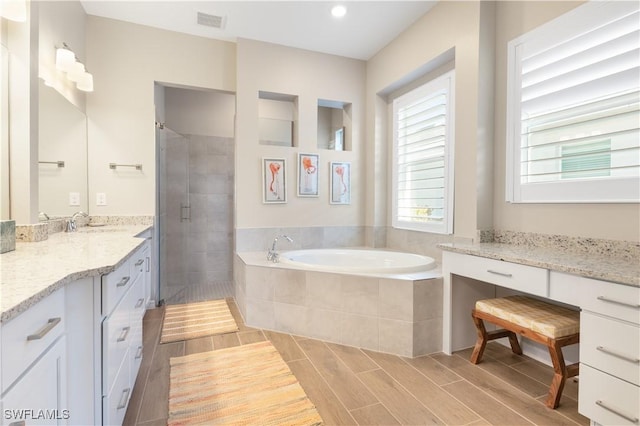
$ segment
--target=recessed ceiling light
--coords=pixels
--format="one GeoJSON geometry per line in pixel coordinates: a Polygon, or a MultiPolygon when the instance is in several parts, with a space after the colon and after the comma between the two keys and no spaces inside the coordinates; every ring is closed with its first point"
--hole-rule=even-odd
{"type": "Polygon", "coordinates": [[[336,5],[331,9],[331,13],[334,17],[339,18],[343,17],[346,14],[347,10],[345,6],[341,5],[336,5]]]}

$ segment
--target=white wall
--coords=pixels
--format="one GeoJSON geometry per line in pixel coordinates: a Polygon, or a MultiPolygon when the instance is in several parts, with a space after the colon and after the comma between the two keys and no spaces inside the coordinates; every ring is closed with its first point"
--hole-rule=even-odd
{"type": "Polygon", "coordinates": [[[155,181],[154,82],[229,92],[235,92],[236,60],[234,43],[208,39],[92,16],[87,17],[87,65],[94,73],[94,91],[87,99],[89,154],[89,214],[155,215],[155,181]],[[125,164],[143,164],[143,170],[126,169],[110,170],[108,166],[110,162],[125,164]],[[107,206],[95,206],[95,195],[99,191],[107,194],[107,206]]]}
{"type": "Polygon", "coordinates": [[[236,178],[236,228],[249,228],[340,226],[362,225],[364,221],[364,152],[365,148],[363,115],[364,101],[365,63],[362,61],[248,40],[240,39],[237,46],[237,71],[236,178]],[[258,91],[264,91],[298,96],[298,146],[293,148],[258,144],[258,91]],[[352,103],[352,150],[340,152],[317,149],[317,99],[330,99],[352,103]],[[287,204],[262,204],[261,158],[266,156],[285,158],[287,162],[287,204]],[[296,162],[298,152],[320,154],[319,198],[300,198],[296,196],[296,162]],[[352,161],[352,205],[329,205],[329,161],[352,161]]]}
{"type": "Polygon", "coordinates": [[[496,66],[495,119],[496,139],[495,146],[494,229],[586,237],[633,241],[640,241],[640,204],[510,204],[505,202],[506,126],[506,105],[507,43],[514,38],[578,6],[581,2],[530,1],[526,2],[497,2],[496,11],[496,66]]]}

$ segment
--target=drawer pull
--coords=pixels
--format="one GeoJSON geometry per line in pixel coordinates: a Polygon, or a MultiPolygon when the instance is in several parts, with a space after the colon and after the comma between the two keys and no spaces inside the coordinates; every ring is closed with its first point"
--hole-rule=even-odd
{"type": "Polygon", "coordinates": [[[123,328],[120,335],[117,340],[117,342],[121,342],[126,340],[127,337],[130,330],[130,327],[128,326],[123,328]]]}
{"type": "Polygon", "coordinates": [[[34,334],[28,335],[27,337],[27,341],[30,341],[42,339],[48,332],[50,332],[59,322],[60,324],[61,318],[59,317],[55,318],[53,318],[49,319],[47,323],[41,330],[34,334]]]}
{"type": "Polygon", "coordinates": [[[506,273],[493,270],[489,269],[488,268],[487,272],[490,273],[501,276],[507,277],[509,278],[513,276],[511,273],[506,273]]]}
{"type": "Polygon", "coordinates": [[[135,264],[135,266],[140,266],[144,263],[144,259],[139,259],[135,264]]]}
{"type": "Polygon", "coordinates": [[[146,272],[150,272],[150,258],[148,255],[146,258],[147,263],[146,261],[146,272]]]}
{"type": "Polygon", "coordinates": [[[122,393],[117,409],[118,410],[125,408],[127,405],[127,403],[131,389],[132,388],[127,388],[122,391],[122,393]]]}
{"type": "Polygon", "coordinates": [[[598,296],[597,299],[602,301],[621,305],[633,308],[640,309],[640,304],[634,304],[623,301],[618,300],[605,297],[606,296],[598,296]]]}
{"type": "Polygon", "coordinates": [[[136,309],[140,308],[144,302],[144,299],[143,298],[139,298],[135,306],[136,309]]]}
{"type": "Polygon", "coordinates": [[[601,400],[596,400],[595,403],[599,406],[633,423],[638,423],[639,419],[630,415],[621,412],[615,408],[612,407],[608,405],[601,400]]]}
{"type": "Polygon", "coordinates": [[[629,356],[613,350],[605,348],[606,347],[601,346],[597,346],[596,348],[597,350],[605,353],[625,360],[634,363],[640,363],[640,358],[633,358],[629,356]]]}
{"type": "Polygon", "coordinates": [[[135,356],[135,359],[138,359],[142,358],[143,348],[143,346],[139,346],[137,352],[135,356]]]}
{"type": "Polygon", "coordinates": [[[124,277],[123,277],[120,282],[118,282],[116,286],[119,287],[125,286],[129,281],[130,279],[130,277],[128,276],[124,277]]]}

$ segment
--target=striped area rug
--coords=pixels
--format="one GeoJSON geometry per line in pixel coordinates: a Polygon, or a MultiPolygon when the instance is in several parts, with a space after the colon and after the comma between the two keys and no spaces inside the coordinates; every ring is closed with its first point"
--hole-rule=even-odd
{"type": "Polygon", "coordinates": [[[200,337],[237,331],[238,327],[233,317],[225,299],[210,301],[166,306],[160,341],[162,343],[192,339],[200,337]]]}
{"type": "Polygon", "coordinates": [[[322,425],[322,419],[293,374],[274,346],[268,341],[189,355],[170,359],[169,417],[168,425],[204,424],[209,425],[322,425]]]}

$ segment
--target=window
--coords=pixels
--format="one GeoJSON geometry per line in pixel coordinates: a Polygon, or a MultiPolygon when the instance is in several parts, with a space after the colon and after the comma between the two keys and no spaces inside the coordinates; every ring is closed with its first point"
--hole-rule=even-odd
{"type": "Polygon", "coordinates": [[[640,202],[640,15],[638,2],[592,1],[510,42],[508,48],[507,151],[507,202],[640,202]]]}
{"type": "Polygon", "coordinates": [[[412,91],[393,100],[393,166],[392,225],[397,228],[417,230],[436,233],[451,234],[453,230],[453,109],[454,73],[452,71],[412,91]]]}

